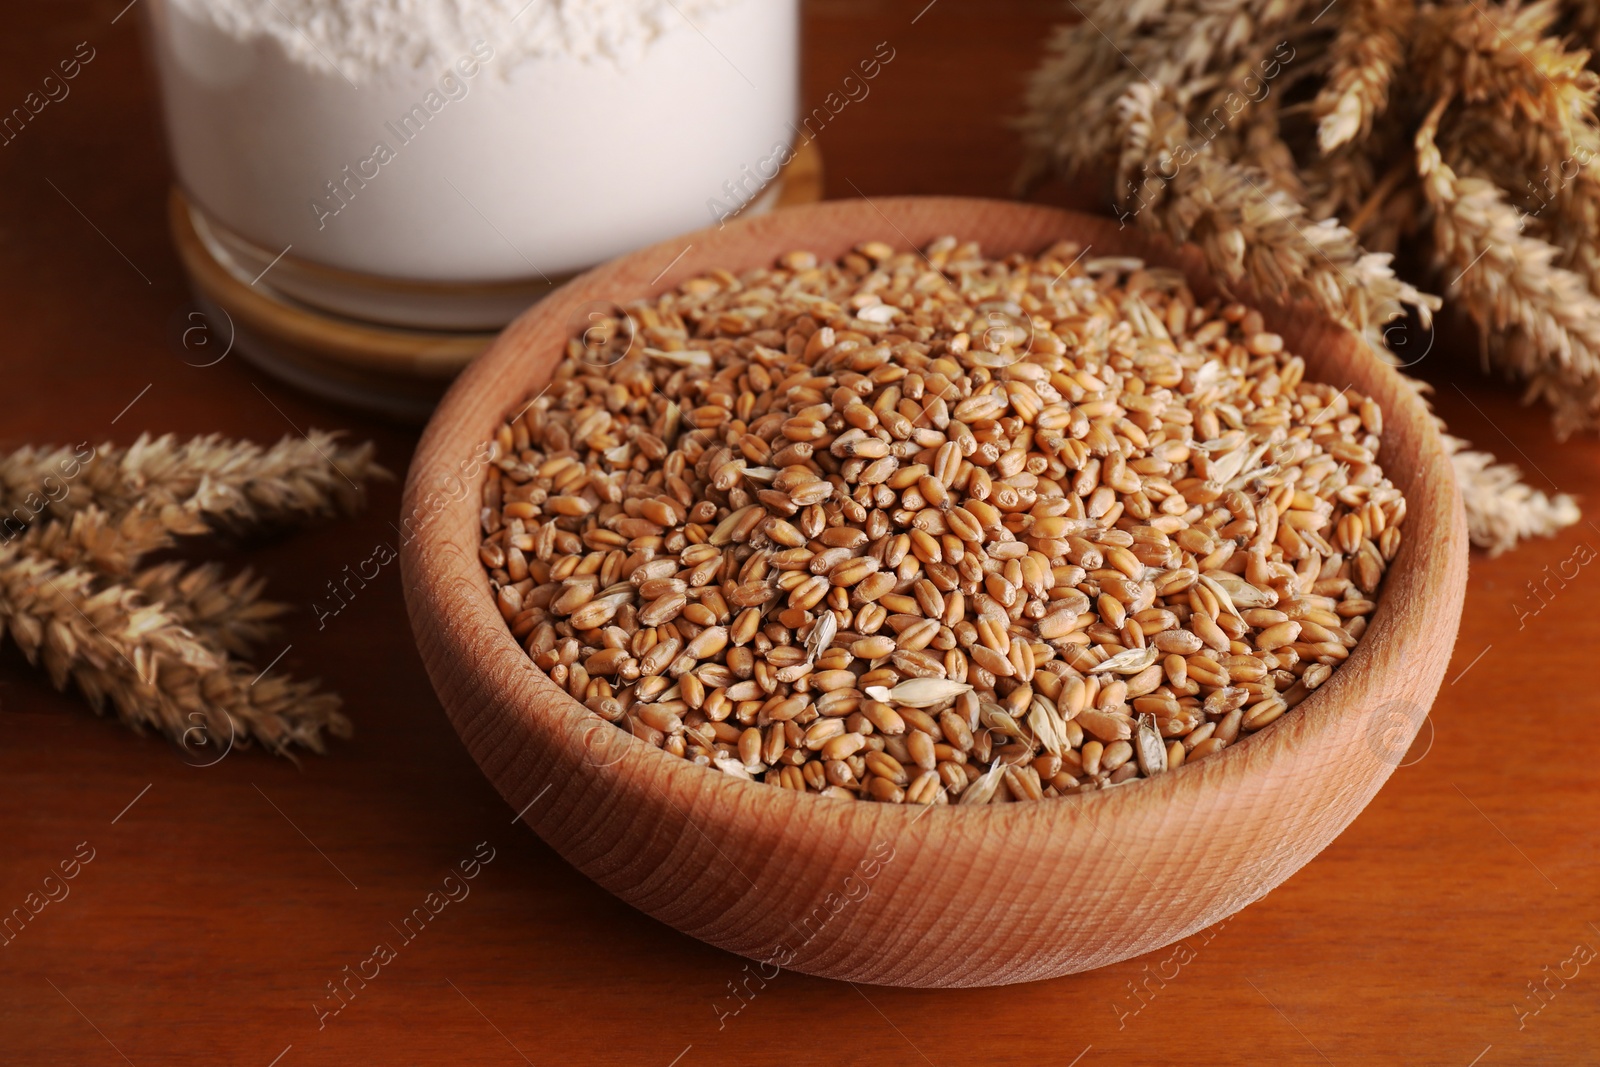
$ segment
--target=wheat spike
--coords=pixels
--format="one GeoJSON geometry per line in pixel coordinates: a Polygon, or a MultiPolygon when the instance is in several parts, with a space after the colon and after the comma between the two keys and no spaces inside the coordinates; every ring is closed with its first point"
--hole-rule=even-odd
{"type": "MultiPolygon", "coordinates": [[[[1583,46],[1600,43],[1600,16],[1588,0],[1494,3],[1487,0],[1345,0],[1337,5],[1228,0],[1137,1],[1079,0],[1080,23],[1057,31],[1030,82],[1022,129],[1031,174],[1053,168],[1072,174],[1110,166],[1121,219],[1200,245],[1212,270],[1227,284],[1247,283],[1266,300],[1308,300],[1359,332],[1386,358],[1384,325],[1408,310],[1424,322],[1440,302],[1393,273],[1388,255],[1418,242],[1452,297],[1480,326],[1493,361],[1528,382],[1528,395],[1552,406],[1558,433],[1600,425],[1600,132],[1595,113],[1600,81],[1583,46]],[[1217,111],[1271,44],[1281,39],[1295,56],[1269,94],[1242,110],[1217,111]],[[1306,99],[1306,78],[1319,79],[1312,99],[1306,99]]],[[[1572,498],[1529,489],[1513,468],[1450,438],[1474,542],[1499,552],[1518,537],[1551,533],[1578,518],[1572,498]]]]}
{"type": "Polygon", "coordinates": [[[1302,205],[1261,172],[1189,146],[1181,106],[1172,92],[1141,83],[1130,87],[1119,102],[1118,116],[1125,146],[1121,170],[1131,183],[1135,160],[1142,176],[1149,159],[1155,162],[1157,179],[1143,181],[1126,203],[1134,219],[1180,242],[1197,241],[1213,270],[1230,283],[1248,282],[1262,298],[1280,301],[1309,300],[1380,345],[1382,326],[1411,308],[1426,322],[1439,301],[1395,276],[1388,255],[1363,251],[1352,232],[1332,220],[1312,222],[1302,205]],[[1160,180],[1166,172],[1175,172],[1171,181],[1160,180]]]}
{"type": "Polygon", "coordinates": [[[1130,86],[1144,82],[1180,87],[1188,97],[1199,98],[1235,90],[1242,81],[1244,70],[1260,53],[1297,34],[1295,28],[1317,6],[1307,0],[1078,0],[1073,6],[1081,21],[1057,28],[1047,42],[1045,58],[1031,76],[1026,90],[1024,115],[1017,121],[1028,153],[1020,182],[1023,188],[1054,167],[1073,174],[1113,154],[1119,146],[1107,125],[1084,117],[1106,114],[1130,86]]]}
{"type": "Polygon", "coordinates": [[[1522,229],[1518,214],[1499,187],[1484,179],[1459,175],[1443,158],[1434,136],[1451,98],[1436,102],[1416,135],[1417,167],[1429,205],[1433,210],[1435,255],[1442,273],[1454,275],[1449,289],[1487,335],[1520,334],[1526,343],[1508,343],[1497,349],[1513,371],[1533,379],[1531,390],[1556,409],[1558,434],[1593,426],[1600,411],[1600,304],[1581,276],[1553,265],[1559,250],[1522,229]]]}
{"type": "Polygon", "coordinates": [[[1549,537],[1580,520],[1581,513],[1574,498],[1564,493],[1546,494],[1523,483],[1521,472],[1515,466],[1497,462],[1490,454],[1471,450],[1468,441],[1446,435],[1467,515],[1469,535],[1474,544],[1487,550],[1492,557],[1515,546],[1519,540],[1536,536],[1549,537]]]}
{"type": "Polygon", "coordinates": [[[1365,139],[1388,104],[1390,87],[1405,52],[1405,41],[1416,11],[1410,0],[1346,0],[1349,8],[1329,49],[1330,68],[1325,85],[1314,102],[1318,142],[1323,153],[1329,153],[1348,143],[1365,139]]]}
{"type": "Polygon", "coordinates": [[[245,664],[228,658],[225,650],[180,622],[180,613],[148,600],[138,586],[107,580],[83,567],[69,566],[7,546],[0,550],[0,636],[8,632],[30,663],[43,666],[57,689],[75,683],[99,712],[109,699],[123,720],[135,728],[153,727],[184,744],[195,726],[204,725],[208,737],[246,746],[255,741],[281,755],[293,744],[321,751],[323,732],[346,737],[350,723],[338,710],[337,697],[316,691],[315,685],[272,675],[260,678],[245,664]]]}
{"type": "Polygon", "coordinates": [[[34,524],[13,541],[19,550],[70,566],[88,567],[110,575],[130,574],[145,555],[171,546],[175,543],[173,534],[203,534],[209,529],[198,516],[181,510],[168,509],[164,516],[145,504],[138,504],[114,518],[93,504],[65,519],[34,524]]]}
{"type": "Polygon", "coordinates": [[[45,514],[65,518],[93,505],[114,516],[141,505],[162,518],[174,533],[191,533],[196,516],[217,527],[245,528],[355,512],[364,501],[366,482],[390,475],[373,461],[374,445],[346,446],[334,434],[314,429],[304,437],[286,436],[271,447],[211,435],[180,442],[175,436],[142,437],[126,448],[111,445],[21,449],[0,458],[0,514],[26,506],[30,494],[43,503],[45,514]],[[49,480],[63,487],[58,500],[39,488],[49,480]]]}
{"type": "Polygon", "coordinates": [[[247,659],[277,629],[272,621],[290,610],[288,605],[262,599],[266,580],[246,569],[226,579],[221,566],[212,562],[191,567],[175,561],[145,568],[132,575],[129,582],[150,602],[161,605],[176,621],[234,656],[247,659]]]}

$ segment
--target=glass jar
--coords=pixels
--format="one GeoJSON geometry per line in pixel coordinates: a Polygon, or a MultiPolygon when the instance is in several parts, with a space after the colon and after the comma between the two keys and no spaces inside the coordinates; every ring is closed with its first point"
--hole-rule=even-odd
{"type": "Polygon", "coordinates": [[[734,210],[758,211],[795,139],[799,39],[796,0],[267,0],[150,0],[147,7],[171,153],[193,226],[207,252],[240,280],[291,305],[386,326],[435,330],[495,330],[562,279],[624,251],[717,221],[734,210]]]}

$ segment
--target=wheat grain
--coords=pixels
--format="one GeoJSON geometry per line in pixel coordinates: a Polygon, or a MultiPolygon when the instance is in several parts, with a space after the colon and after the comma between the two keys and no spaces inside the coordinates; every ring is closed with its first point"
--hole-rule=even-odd
{"type": "Polygon", "coordinates": [[[900,803],[989,803],[1041,799],[1160,774],[1219,750],[1279,718],[1347,658],[1373,609],[1382,574],[1398,549],[1406,505],[1379,467],[1383,413],[1371,399],[1304,379],[1304,363],[1244,305],[1196,302],[1180,275],[1127,258],[1084,259],[1075,244],[995,261],[948,237],[917,253],[866,243],[834,264],[800,252],[741,276],[715,271],[626,309],[627,355],[606,366],[575,337],[549,388],[497,430],[479,553],[509,628],[551,680],[598,714],[667,751],[729,774],[814,793],[900,803]]]}

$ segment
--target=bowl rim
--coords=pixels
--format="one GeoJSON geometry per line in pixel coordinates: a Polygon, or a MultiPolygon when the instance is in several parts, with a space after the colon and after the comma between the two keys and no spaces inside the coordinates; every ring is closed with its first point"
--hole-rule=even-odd
{"type": "MultiPolygon", "coordinates": [[[[496,680],[493,699],[520,716],[526,730],[547,743],[583,747],[587,763],[623,793],[652,784],[693,802],[695,811],[726,805],[780,829],[796,816],[820,805],[893,834],[938,808],[933,823],[1018,827],[1063,818],[1112,818],[1123,805],[1164,805],[1177,809],[1251,771],[1269,774],[1338,732],[1345,709],[1403,688],[1391,664],[1377,677],[1370,662],[1387,646],[1402,647],[1428,630],[1430,612],[1454,604],[1454,627],[1464,591],[1466,540],[1460,497],[1452,475],[1426,486],[1430,463],[1448,462],[1441,436],[1420,397],[1360,339],[1314,310],[1261,299],[1241,285],[1229,287],[1233,297],[1261,311],[1280,332],[1312,315],[1311,329],[1344,334],[1338,342],[1352,381],[1365,374],[1388,388],[1383,402],[1385,473],[1393,471],[1395,439],[1413,442],[1418,453],[1399,460],[1408,467],[1407,531],[1426,525],[1431,537],[1408,537],[1387,573],[1366,635],[1327,682],[1271,725],[1204,760],[1159,775],[1084,794],[1019,803],[921,805],[842,801],[737,778],[651,746],[594,713],[548,680],[525,653],[496,606],[478,552],[481,477],[466,474],[465,458],[528,399],[532,351],[575,308],[642,264],[667,264],[645,291],[615,292],[597,299],[618,303],[663,293],[705,269],[691,248],[718,250],[752,230],[785,233],[816,215],[853,215],[863,223],[858,242],[897,233],[896,250],[915,245],[895,221],[915,212],[1005,211],[1036,222],[1043,236],[1028,252],[1037,252],[1057,241],[1062,228],[1102,228],[1115,220],[1047,206],[976,198],[907,196],[831,201],[792,207],[657,243],[602,265],[568,282],[522,315],[463,373],[441,401],[416,450],[405,488],[402,516],[425,519],[417,537],[401,534],[405,592],[415,629],[434,631],[437,648],[479,671],[507,657],[528,667],[496,680]],[[438,589],[465,586],[467,615],[443,620],[432,617],[438,589]],[[429,503],[453,477],[446,459],[463,461],[455,480],[467,487],[458,499],[429,503]],[[608,762],[597,762],[589,739],[605,730],[608,762]],[[485,401],[497,389],[503,401],[485,401]]],[[[1115,254],[1133,254],[1183,271],[1197,292],[1217,288],[1194,247],[1179,248],[1144,230],[1120,231],[1115,254]]],[[[425,654],[436,690],[444,672],[425,654]]],[[[768,246],[765,264],[795,244],[768,246]]],[[[1394,768],[1392,764],[1374,769],[1379,785],[1394,768]]],[[[1412,735],[1428,709],[1410,717],[1412,735]]],[[[452,699],[442,701],[461,731],[452,699]]],[[[728,264],[736,273],[759,264],[728,264]]],[[[986,256],[1013,251],[984,247],[986,256]]]]}

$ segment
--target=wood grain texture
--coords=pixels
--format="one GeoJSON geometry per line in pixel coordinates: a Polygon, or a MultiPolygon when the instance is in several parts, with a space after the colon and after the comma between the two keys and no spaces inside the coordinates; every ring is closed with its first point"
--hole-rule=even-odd
{"type": "Polygon", "coordinates": [[[1442,443],[1416,394],[1350,334],[1306,311],[1263,308],[1269,323],[1306,362],[1308,377],[1375,397],[1385,412],[1382,461],[1407,498],[1406,539],[1386,578],[1372,626],[1349,660],[1293,713],[1214,758],[1117,789],[1033,804],[917,807],[838,802],[732,778],[673,757],[621,731],[569,697],[528,661],[502,620],[477,555],[485,441],[548,383],[581,309],[597,301],[649,299],[711,269],[748,270],[799,247],[831,260],[868,238],[919,247],[944,233],[977,239],[991,255],[1038,252],[1060,240],[1074,240],[1102,255],[1140,254],[1153,263],[1184,267],[1200,300],[1214,294],[1196,260],[1101,218],[997,201],[882,197],[792,208],[645,248],[577,278],[527,312],[452,387],[423,436],[411,468],[403,514],[421,518],[401,554],[412,621],[436,690],[472,754],[516,811],[530,805],[525,820],[569,862],[626,901],[678,929],[755,960],[787,958],[792,969],[844,980],[907,986],[995,985],[1071,974],[1157,949],[1227,917],[1275,887],[1324,848],[1386,780],[1435,697],[1454,642],[1466,580],[1466,528],[1442,443]]]}
{"type": "MultiPolygon", "coordinates": [[[[1600,546],[1600,531],[1586,524],[1493,559],[1474,552],[1459,640],[1439,696],[1414,746],[1372,802],[1318,858],[1247,909],[1169,949],[1061,979],[994,989],[894,990],[787,973],[764,980],[743,960],[662,925],[595,886],[522,825],[468,755],[435,698],[411,641],[397,568],[391,566],[322,630],[309,605],[328,601],[325,583],[395,538],[400,486],[380,486],[362,518],[225,551],[231,566],[255,565],[297,610],[287,619],[279,668],[322,679],[345,696],[356,736],[296,765],[241,751],[208,769],[189,767],[167,746],[95,718],[75,696],[57,694],[9,648],[0,648],[0,914],[18,906],[85,839],[98,856],[0,955],[0,1064],[114,1067],[280,1066],[519,1067],[531,1063],[698,1067],[760,1063],[1100,1067],[1107,1064],[1508,1067],[1591,1066],[1600,1025],[1600,972],[1558,973],[1578,942],[1600,948],[1600,767],[1587,742],[1596,704],[1592,663],[1600,568],[1575,562],[1600,546]],[[471,888],[321,1030],[311,1006],[455,866],[483,840],[499,851],[471,888]]],[[[0,107],[12,108],[84,40],[97,57],[0,155],[0,317],[5,333],[1,440],[133,440],[140,432],[229,432],[263,441],[313,425],[377,439],[381,462],[403,470],[416,436],[299,395],[231,357],[208,369],[172,335],[192,304],[164,225],[170,179],[133,9],[113,26],[127,0],[57,0],[8,6],[0,35],[0,107]]],[[[1004,124],[1048,28],[1067,8],[1057,0],[937,1],[901,0],[810,0],[803,100],[815,106],[882,40],[898,57],[821,135],[830,197],[924,193],[1006,196],[1018,153],[1004,124]]],[[[1452,430],[1521,465],[1535,484],[1600,500],[1600,440],[1555,441],[1545,411],[1518,405],[1518,388],[1478,372],[1475,338],[1443,329],[1411,372],[1429,379],[1452,430]]],[[[1098,183],[1058,190],[1060,202],[1107,210],[1098,183]]]]}

